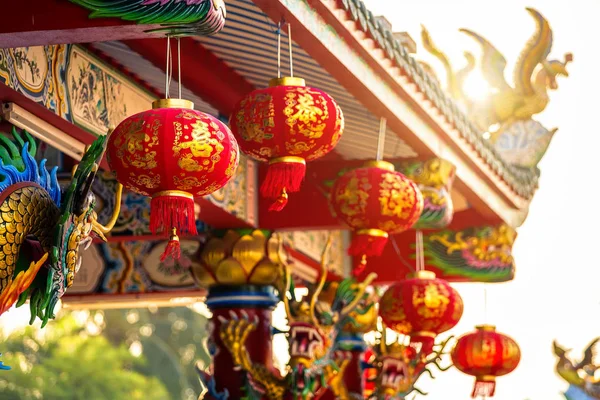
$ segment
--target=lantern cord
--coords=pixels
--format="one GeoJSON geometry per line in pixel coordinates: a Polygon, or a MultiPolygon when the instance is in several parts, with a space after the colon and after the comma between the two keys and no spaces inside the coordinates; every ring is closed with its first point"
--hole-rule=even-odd
{"type": "Polygon", "coordinates": [[[423,239],[423,235],[421,230],[417,230],[416,233],[416,255],[417,267],[417,271],[422,271],[425,269],[424,266],[424,256],[423,239]]]}
{"type": "Polygon", "coordinates": [[[277,35],[277,77],[281,79],[281,26],[282,22],[278,22],[277,35]]]}
{"type": "Polygon", "coordinates": [[[404,266],[408,268],[411,272],[415,272],[415,268],[408,262],[407,262],[401,254],[399,247],[394,236],[390,236],[390,240],[392,244],[397,256],[404,266]]]}
{"type": "Polygon", "coordinates": [[[181,99],[182,97],[182,93],[181,72],[181,46],[180,37],[177,37],[177,53],[178,61],[177,59],[178,73],[178,98],[181,99]]]}
{"type": "Polygon", "coordinates": [[[377,151],[376,160],[380,162],[383,158],[386,130],[386,125],[387,121],[385,117],[381,117],[380,122],[379,134],[378,138],[377,151]]]}
{"type": "Polygon", "coordinates": [[[487,307],[488,299],[487,290],[487,286],[484,282],[484,323],[487,323],[487,307]]]}
{"type": "Polygon", "coordinates": [[[288,37],[289,57],[290,77],[294,77],[293,68],[293,49],[292,42],[291,25],[292,24],[288,23],[288,37]]]}
{"type": "Polygon", "coordinates": [[[171,53],[170,42],[170,38],[171,37],[167,36],[167,49],[166,58],[165,79],[165,97],[167,100],[170,96],[170,78],[169,80],[170,72],[170,65],[171,53]]]}

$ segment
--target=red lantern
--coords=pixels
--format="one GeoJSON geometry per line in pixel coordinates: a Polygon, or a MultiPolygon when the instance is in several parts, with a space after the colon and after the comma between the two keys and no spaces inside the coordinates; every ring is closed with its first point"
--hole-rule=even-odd
{"type": "Polygon", "coordinates": [[[476,327],[476,331],[467,334],[459,338],[457,343],[451,354],[452,360],[456,368],[464,373],[475,377],[476,381],[472,395],[473,398],[480,396],[484,397],[493,397],[495,390],[495,378],[509,373],[515,370],[520,361],[520,350],[518,344],[511,338],[496,331],[494,326],[484,325],[476,327]]]}
{"type": "Polygon", "coordinates": [[[422,195],[417,185],[402,174],[394,170],[394,166],[390,163],[382,161],[369,161],[363,167],[352,170],[346,173],[335,182],[330,198],[330,202],[335,214],[356,232],[348,252],[353,256],[377,256],[381,254],[390,234],[396,234],[409,229],[418,221],[423,209],[423,200],[422,195]]]}
{"type": "Polygon", "coordinates": [[[171,232],[171,239],[163,255],[163,259],[170,253],[177,259],[180,253],[177,231],[193,235],[197,234],[195,222],[194,197],[207,195],[223,187],[235,173],[239,160],[239,150],[235,139],[226,125],[214,117],[193,109],[193,103],[187,100],[175,99],[166,99],[153,102],[153,109],[130,116],[120,123],[110,136],[107,151],[108,163],[119,181],[129,190],[147,196],[152,196],[150,220],[150,228],[153,233],[171,232]]]}
{"type": "Polygon", "coordinates": [[[437,335],[454,327],[461,318],[463,311],[463,303],[459,294],[448,282],[437,278],[433,272],[427,271],[418,271],[414,277],[400,281],[390,286],[381,298],[379,311],[383,321],[387,326],[397,332],[411,337],[411,342],[422,343],[421,351],[425,354],[429,354],[432,348],[437,335]]]}
{"type": "Polygon", "coordinates": [[[284,208],[287,203],[288,193],[299,191],[306,170],[306,161],[311,161],[323,156],[334,148],[342,135],[344,123],[342,111],[333,99],[326,93],[318,89],[306,87],[303,79],[286,77],[272,80],[269,88],[252,91],[235,106],[230,123],[232,130],[243,152],[256,160],[269,163],[266,179],[261,186],[261,194],[265,197],[276,200],[269,209],[278,211],[284,208]]]}

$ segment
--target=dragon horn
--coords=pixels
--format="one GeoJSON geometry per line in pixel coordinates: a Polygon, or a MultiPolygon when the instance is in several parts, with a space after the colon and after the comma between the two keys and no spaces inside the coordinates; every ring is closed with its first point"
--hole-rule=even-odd
{"type": "Polygon", "coordinates": [[[352,311],[360,301],[365,293],[367,288],[377,277],[377,273],[370,273],[363,282],[358,285],[358,292],[353,301],[343,308],[340,314],[340,320],[352,311]]]}
{"type": "Polygon", "coordinates": [[[283,251],[283,239],[279,233],[275,233],[275,234],[279,240],[278,247],[278,255],[284,270],[284,292],[282,296],[282,300],[284,304],[284,306],[289,322],[291,322],[292,318],[291,310],[290,309],[289,300],[287,296],[287,292],[291,289],[291,272],[290,267],[283,251]]]}
{"type": "Polygon", "coordinates": [[[326,245],[322,253],[321,260],[321,275],[317,286],[311,297],[310,302],[310,314],[312,319],[315,326],[319,326],[315,313],[315,309],[318,298],[321,293],[326,282],[327,275],[327,256],[331,247],[332,243],[332,233],[330,233],[327,240],[326,245]]]}
{"type": "Polygon", "coordinates": [[[98,232],[103,234],[107,234],[112,230],[116,223],[118,219],[120,212],[122,196],[123,185],[119,183],[117,185],[115,204],[111,217],[106,225],[102,225],[96,220],[92,221],[93,228],[98,232]]]}

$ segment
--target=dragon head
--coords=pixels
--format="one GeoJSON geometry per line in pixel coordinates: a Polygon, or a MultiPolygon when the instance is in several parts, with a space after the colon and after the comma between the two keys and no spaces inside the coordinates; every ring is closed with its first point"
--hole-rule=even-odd
{"type": "Polygon", "coordinates": [[[52,247],[50,253],[50,267],[48,273],[48,282],[43,299],[31,303],[32,310],[43,320],[42,327],[53,317],[53,311],[58,300],[72,284],[81,264],[81,259],[79,253],[80,246],[89,247],[95,235],[105,241],[106,235],[116,223],[120,209],[122,186],[118,185],[117,190],[115,208],[107,225],[100,224],[97,220],[97,215],[94,209],[96,205],[96,198],[92,191],[92,184],[97,172],[106,147],[108,135],[97,138],[87,149],[80,162],[73,171],[71,182],[64,192],[58,223],[54,230],[52,247]]]}
{"type": "Polygon", "coordinates": [[[543,69],[546,73],[546,81],[547,87],[553,90],[559,89],[556,78],[557,76],[561,76],[568,77],[567,64],[573,61],[573,57],[571,53],[566,53],[564,61],[554,60],[546,60],[541,63],[543,69]]]}
{"type": "Polygon", "coordinates": [[[308,294],[296,301],[294,294],[294,287],[291,276],[289,265],[285,262],[287,295],[282,296],[290,328],[288,334],[288,338],[290,349],[290,358],[289,365],[291,369],[290,376],[293,382],[293,391],[304,393],[318,389],[324,368],[332,362],[332,352],[334,339],[337,333],[348,321],[348,317],[363,298],[367,287],[375,278],[374,274],[369,275],[362,283],[357,283],[353,278],[347,279],[337,284],[331,300],[327,301],[322,297],[328,274],[328,262],[327,255],[331,247],[332,239],[330,235],[321,258],[321,274],[318,282],[310,286],[308,294]]]}

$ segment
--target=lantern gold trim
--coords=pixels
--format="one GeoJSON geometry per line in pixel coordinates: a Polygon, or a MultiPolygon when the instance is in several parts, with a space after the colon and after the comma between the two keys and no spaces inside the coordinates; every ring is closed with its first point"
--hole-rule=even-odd
{"type": "Polygon", "coordinates": [[[298,86],[303,87],[307,84],[305,84],[305,80],[303,78],[295,77],[280,77],[282,78],[277,78],[271,79],[269,83],[269,87],[282,86],[298,86]]]}
{"type": "Polygon", "coordinates": [[[361,229],[356,232],[357,235],[367,235],[375,237],[381,237],[388,238],[389,234],[386,232],[382,230],[378,229],[361,229]]]}
{"type": "Polygon", "coordinates": [[[492,332],[496,331],[496,326],[492,325],[482,324],[484,325],[479,325],[475,327],[478,330],[483,331],[492,332]]]}
{"type": "Polygon", "coordinates": [[[161,99],[155,100],[152,104],[152,109],[171,108],[179,108],[193,110],[194,108],[194,103],[191,101],[183,99],[170,98],[168,99],[161,99]]]}
{"type": "Polygon", "coordinates": [[[415,332],[411,332],[410,335],[412,337],[423,337],[436,338],[436,333],[427,331],[419,331],[415,332]]]}
{"type": "Polygon", "coordinates": [[[164,196],[177,197],[182,197],[194,200],[194,195],[190,193],[182,191],[176,190],[167,190],[165,191],[158,192],[152,195],[152,199],[153,198],[164,196]]]}
{"type": "Polygon", "coordinates": [[[380,168],[381,169],[393,172],[395,169],[394,165],[391,163],[386,161],[376,160],[370,160],[372,161],[367,161],[364,165],[365,168],[370,167],[380,168]]]}
{"type": "Polygon", "coordinates": [[[289,163],[306,164],[306,162],[303,158],[295,156],[286,156],[282,157],[274,158],[269,161],[269,165],[280,163],[289,163]]]}
{"type": "Polygon", "coordinates": [[[417,271],[413,274],[409,276],[412,278],[423,279],[436,279],[436,275],[435,273],[431,271],[421,270],[422,271],[417,271]]]}

